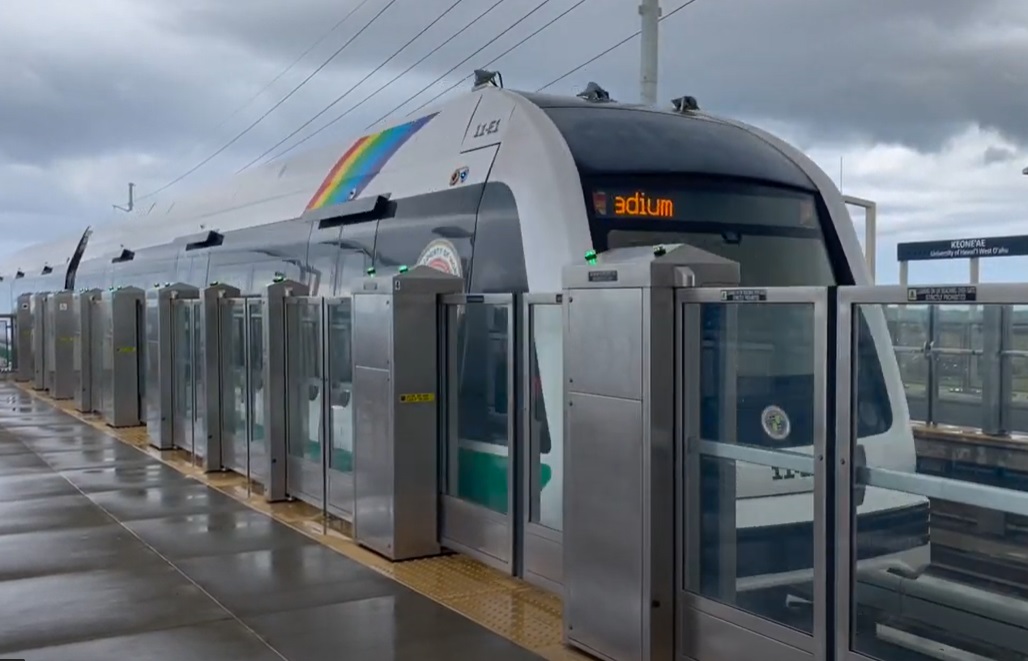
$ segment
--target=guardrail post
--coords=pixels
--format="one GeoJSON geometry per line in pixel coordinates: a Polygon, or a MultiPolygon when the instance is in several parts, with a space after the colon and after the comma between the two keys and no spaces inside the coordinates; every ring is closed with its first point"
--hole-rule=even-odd
{"type": "Polygon", "coordinates": [[[938,305],[929,305],[926,351],[927,368],[926,399],[926,424],[931,425],[937,425],[938,400],[939,394],[938,373],[939,369],[935,345],[938,340],[937,323],[938,305]]]}
{"type": "Polygon", "coordinates": [[[1000,350],[998,358],[999,384],[999,412],[998,435],[1009,435],[1012,427],[1013,385],[1013,357],[1007,353],[1014,349],[1013,333],[1014,309],[1011,305],[998,306],[1000,310],[1000,350]]]}
{"type": "Polygon", "coordinates": [[[1002,352],[1003,346],[1003,306],[991,305],[984,305],[983,312],[981,368],[982,398],[982,419],[981,428],[984,434],[997,435],[1002,433],[1002,413],[1003,401],[1001,364],[1003,360],[1002,352]]]}

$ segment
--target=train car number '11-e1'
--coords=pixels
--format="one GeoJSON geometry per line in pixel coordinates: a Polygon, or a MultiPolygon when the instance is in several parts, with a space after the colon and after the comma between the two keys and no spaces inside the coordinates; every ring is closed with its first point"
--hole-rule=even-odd
{"type": "Polygon", "coordinates": [[[772,480],[783,480],[803,478],[813,478],[812,474],[779,467],[772,467],[772,480]]]}

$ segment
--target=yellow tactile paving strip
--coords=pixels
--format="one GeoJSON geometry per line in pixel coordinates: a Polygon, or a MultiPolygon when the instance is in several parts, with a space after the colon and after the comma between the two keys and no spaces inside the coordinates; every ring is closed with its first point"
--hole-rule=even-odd
{"type": "Polygon", "coordinates": [[[145,428],[113,429],[104,424],[97,415],[87,415],[75,410],[73,402],[55,400],[18,382],[21,389],[194,479],[222,492],[350,558],[383,574],[543,657],[554,661],[577,660],[591,658],[563,646],[562,638],[562,601],[559,597],[513,578],[465,556],[452,555],[399,563],[394,563],[355,544],[345,522],[334,519],[325,520],[320,510],[299,501],[272,504],[264,501],[257,485],[248,484],[244,476],[231,472],[206,474],[193,462],[190,454],[178,450],[161,452],[150,446],[145,428]]]}

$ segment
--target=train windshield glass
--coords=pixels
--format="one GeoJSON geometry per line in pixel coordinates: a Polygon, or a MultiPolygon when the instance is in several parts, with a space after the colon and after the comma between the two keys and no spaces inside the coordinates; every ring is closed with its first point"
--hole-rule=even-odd
{"type": "MultiPolygon", "coordinates": [[[[790,286],[831,286],[837,283],[813,194],[758,185],[688,178],[686,185],[624,185],[595,182],[587,192],[594,244],[598,252],[620,248],[685,243],[740,263],[741,286],[767,287],[790,286]]],[[[805,448],[813,443],[813,367],[817,359],[813,346],[811,310],[805,306],[753,305],[738,310],[736,338],[726,337],[719,321],[723,306],[709,306],[704,315],[704,364],[713,369],[723,351],[736,352],[738,377],[735,387],[738,443],[805,448]],[[792,423],[788,440],[772,439],[762,429],[762,414],[769,406],[784,410],[792,423]]],[[[866,322],[861,318],[859,373],[860,416],[858,434],[863,437],[884,433],[893,423],[887,391],[866,322]]],[[[703,435],[710,440],[719,440],[722,386],[712,377],[703,382],[703,435]]]]}
{"type": "Polygon", "coordinates": [[[743,286],[790,286],[809,285],[826,286],[836,284],[818,217],[815,201],[811,194],[762,186],[706,182],[697,182],[688,188],[672,188],[660,186],[595,186],[590,193],[594,242],[597,251],[626,247],[686,243],[740,263],[743,286]]]}

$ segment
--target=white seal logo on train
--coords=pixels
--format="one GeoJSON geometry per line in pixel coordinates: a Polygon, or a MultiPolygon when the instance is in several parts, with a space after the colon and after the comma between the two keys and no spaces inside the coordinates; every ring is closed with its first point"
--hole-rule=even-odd
{"type": "Polygon", "coordinates": [[[462,277],[462,265],[458,252],[451,242],[445,239],[438,239],[429,243],[425,248],[418,259],[417,264],[427,266],[448,274],[462,277]]]}
{"type": "Polygon", "coordinates": [[[770,405],[763,410],[761,414],[761,423],[764,431],[770,438],[776,441],[784,441],[789,435],[791,431],[791,424],[788,416],[783,409],[775,405],[770,405]]]}

